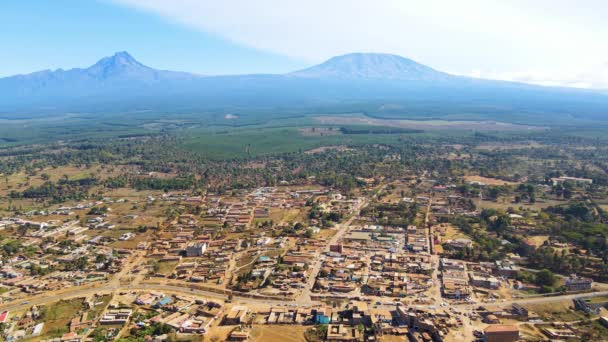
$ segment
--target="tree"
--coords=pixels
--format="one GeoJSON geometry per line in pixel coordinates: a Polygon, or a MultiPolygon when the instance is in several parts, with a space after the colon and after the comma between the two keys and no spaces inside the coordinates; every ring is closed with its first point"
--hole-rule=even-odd
{"type": "Polygon", "coordinates": [[[553,285],[555,282],[555,276],[551,271],[547,269],[544,269],[536,273],[535,281],[537,286],[545,286],[549,287],[553,285]]]}

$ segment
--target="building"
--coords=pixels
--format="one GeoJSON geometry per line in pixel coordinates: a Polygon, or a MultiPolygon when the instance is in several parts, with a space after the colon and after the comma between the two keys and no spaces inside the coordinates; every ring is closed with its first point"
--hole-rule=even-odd
{"type": "Polygon", "coordinates": [[[593,283],[592,279],[588,278],[579,277],[575,275],[572,275],[566,279],[566,281],[565,285],[568,291],[582,291],[591,289],[592,283],[593,283]]]}
{"type": "Polygon", "coordinates": [[[319,308],[321,309],[317,309],[314,318],[315,323],[318,324],[329,324],[331,320],[331,311],[333,311],[329,308],[319,308]]]}
{"type": "Polygon", "coordinates": [[[203,255],[206,251],[207,247],[207,243],[191,243],[187,245],[186,250],[186,256],[189,257],[199,257],[203,255]]]}
{"type": "Polygon", "coordinates": [[[153,305],[154,308],[161,308],[171,303],[172,302],[172,298],[168,296],[162,298],[153,305]]]}
{"type": "Polygon", "coordinates": [[[224,318],[223,323],[225,325],[238,325],[245,322],[248,311],[245,307],[238,306],[233,308],[232,309],[224,318]]]}
{"type": "Polygon", "coordinates": [[[8,319],[9,313],[9,311],[2,311],[4,312],[0,313],[0,323],[6,323],[8,319]]]}
{"type": "Polygon", "coordinates": [[[513,279],[517,277],[519,269],[513,262],[505,260],[501,260],[503,261],[496,261],[496,271],[498,275],[507,278],[511,278],[513,279]]]}
{"type": "Polygon", "coordinates": [[[529,316],[529,312],[528,309],[525,308],[519,304],[515,303],[512,305],[513,313],[515,314],[522,317],[527,317],[529,316]]]}
{"type": "Polygon", "coordinates": [[[492,276],[486,274],[473,272],[470,272],[469,277],[470,275],[470,283],[475,286],[479,287],[483,287],[492,289],[496,289],[500,287],[500,281],[496,278],[492,276]]]}
{"type": "Polygon", "coordinates": [[[602,307],[608,307],[608,300],[603,300],[597,297],[594,298],[576,298],[573,300],[576,311],[577,310],[592,314],[599,314],[602,307]]]}
{"type": "Polygon", "coordinates": [[[336,244],[330,245],[330,252],[341,253],[343,252],[343,245],[340,243],[336,244]]]}
{"type": "Polygon", "coordinates": [[[578,184],[590,184],[594,183],[592,179],[584,178],[561,176],[562,177],[551,178],[553,185],[557,185],[559,183],[569,181],[578,184]]]}
{"type": "Polygon", "coordinates": [[[245,331],[235,331],[231,332],[228,338],[229,341],[247,341],[249,338],[249,333],[245,331]]]}
{"type": "Polygon", "coordinates": [[[107,310],[99,321],[99,323],[103,325],[106,324],[122,324],[127,323],[133,311],[129,309],[120,309],[116,310],[107,310]]]}
{"type": "Polygon", "coordinates": [[[456,248],[472,248],[473,246],[473,244],[471,240],[470,239],[462,238],[458,238],[456,239],[447,241],[446,243],[456,248]]]}
{"type": "Polygon", "coordinates": [[[486,342],[516,342],[519,338],[519,328],[515,325],[490,325],[485,329],[484,333],[486,342]]]}
{"type": "Polygon", "coordinates": [[[345,325],[339,324],[335,325],[330,323],[327,328],[327,332],[326,341],[353,341],[353,342],[361,340],[361,332],[355,327],[350,327],[345,325]]]}

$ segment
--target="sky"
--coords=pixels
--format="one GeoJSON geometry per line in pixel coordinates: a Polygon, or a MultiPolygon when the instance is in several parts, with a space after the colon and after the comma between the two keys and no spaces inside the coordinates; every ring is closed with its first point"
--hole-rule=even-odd
{"type": "Polygon", "coordinates": [[[443,71],[467,76],[527,82],[536,84],[599,88],[608,88],[608,0],[425,0],[163,0],[5,0],[0,3],[0,76],[45,69],[83,67],[117,51],[127,50],[142,63],[156,68],[194,72],[202,74],[275,73],[287,72],[321,62],[333,56],[353,52],[378,52],[398,54],[443,71]]]}

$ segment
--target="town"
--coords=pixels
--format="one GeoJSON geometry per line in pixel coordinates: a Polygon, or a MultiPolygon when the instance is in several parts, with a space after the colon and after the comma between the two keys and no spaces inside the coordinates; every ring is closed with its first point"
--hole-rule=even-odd
{"type": "MultiPolygon", "coordinates": [[[[565,340],[589,334],[594,321],[607,326],[608,286],[605,275],[598,277],[602,261],[571,241],[552,237],[541,228],[547,217],[546,207],[532,206],[531,196],[543,197],[534,201],[552,201],[554,190],[566,184],[575,195],[584,193],[593,181],[571,177],[552,178],[547,185],[531,189],[505,183],[516,197],[527,196],[526,204],[496,210],[496,179],[467,176],[448,184],[423,176],[408,175],[392,180],[359,178],[360,188],[349,193],[314,183],[237,189],[215,193],[208,191],[108,191],[94,201],[62,203],[2,218],[0,222],[4,256],[0,273],[0,326],[7,341],[30,339],[49,341],[103,341],[149,337],[155,341],[209,339],[213,341],[279,340],[281,335],[312,341],[482,341],[565,340]],[[554,274],[541,264],[543,251],[554,247],[565,258],[585,258],[586,264],[572,268],[568,274],[554,274]]],[[[143,177],[158,178],[159,174],[151,173],[143,177]]]]}

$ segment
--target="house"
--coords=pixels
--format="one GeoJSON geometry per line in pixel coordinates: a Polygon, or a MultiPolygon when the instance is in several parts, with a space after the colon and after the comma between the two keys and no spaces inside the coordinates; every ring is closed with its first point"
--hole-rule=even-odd
{"type": "Polygon", "coordinates": [[[553,185],[557,185],[559,183],[569,181],[579,184],[592,184],[593,180],[592,179],[584,178],[561,176],[562,177],[551,178],[553,185]]]}
{"type": "Polygon", "coordinates": [[[340,243],[336,244],[334,244],[330,245],[330,252],[338,253],[342,253],[343,249],[343,245],[340,243]]]}
{"type": "Polygon", "coordinates": [[[579,277],[575,275],[572,275],[566,279],[565,285],[568,291],[582,291],[591,289],[592,283],[593,283],[592,279],[588,278],[579,277]]]}
{"type": "Polygon", "coordinates": [[[39,323],[34,326],[31,336],[39,336],[41,333],[44,327],[44,323],[39,323]]]}
{"type": "Polygon", "coordinates": [[[247,341],[249,338],[249,333],[245,331],[232,331],[229,336],[228,339],[230,341],[247,341]]]}
{"type": "Polygon", "coordinates": [[[127,323],[133,311],[129,309],[118,309],[114,310],[107,310],[99,321],[100,325],[109,324],[122,324],[127,323]]]}
{"type": "Polygon", "coordinates": [[[522,317],[527,317],[529,316],[529,312],[528,309],[525,308],[519,304],[515,303],[512,305],[513,313],[515,314],[522,317]]]}
{"type": "Polygon", "coordinates": [[[319,308],[321,309],[317,309],[314,318],[315,323],[318,324],[329,324],[331,319],[331,309],[329,308],[319,308]]]}
{"type": "Polygon", "coordinates": [[[186,256],[189,257],[199,257],[203,255],[207,249],[207,245],[206,243],[202,243],[194,242],[196,243],[191,243],[187,245],[186,250],[186,256]]]}
{"type": "Polygon", "coordinates": [[[486,342],[516,342],[519,338],[519,328],[515,325],[490,325],[485,329],[484,333],[486,342]]]}
{"type": "Polygon", "coordinates": [[[245,307],[241,306],[236,306],[232,308],[232,310],[224,317],[223,321],[223,325],[238,325],[245,322],[248,311],[249,310],[245,307]]]}
{"type": "Polygon", "coordinates": [[[485,317],[484,322],[490,324],[499,324],[500,322],[500,321],[497,316],[493,314],[490,314],[485,317]]]}
{"type": "Polygon", "coordinates": [[[462,238],[458,238],[456,239],[447,241],[446,244],[447,244],[455,248],[472,248],[473,244],[471,240],[470,239],[462,238]]]}
{"type": "Polygon", "coordinates": [[[4,312],[0,313],[0,323],[6,323],[9,315],[9,311],[2,311],[4,312]]]}
{"type": "Polygon", "coordinates": [[[357,341],[361,340],[361,332],[355,327],[350,327],[345,325],[339,324],[329,324],[327,330],[326,341],[344,341],[342,342],[351,341],[357,341]]]}
{"type": "Polygon", "coordinates": [[[492,289],[496,289],[500,287],[500,283],[498,279],[492,276],[486,274],[474,272],[470,272],[469,274],[471,282],[471,284],[475,286],[488,288],[492,289]]]}
{"type": "Polygon", "coordinates": [[[608,307],[608,301],[604,300],[600,300],[596,297],[597,298],[576,298],[573,300],[575,309],[582,311],[586,313],[595,314],[599,314],[602,307],[608,307]]]}
{"type": "Polygon", "coordinates": [[[135,304],[142,305],[149,305],[153,303],[158,297],[158,295],[151,293],[145,293],[136,298],[135,303],[135,304]]]}
{"type": "Polygon", "coordinates": [[[502,276],[506,278],[516,278],[518,273],[519,268],[512,262],[507,260],[503,260],[501,261],[496,261],[496,271],[499,276],[502,276]]]}
{"type": "Polygon", "coordinates": [[[153,307],[158,309],[159,308],[163,307],[166,305],[171,303],[172,302],[172,298],[168,296],[162,298],[153,305],[153,307]]]}

